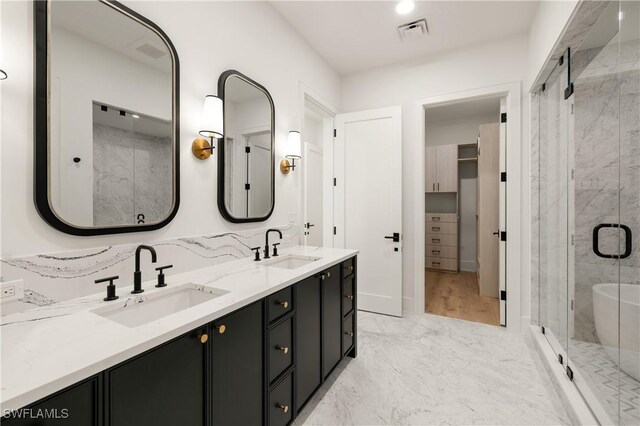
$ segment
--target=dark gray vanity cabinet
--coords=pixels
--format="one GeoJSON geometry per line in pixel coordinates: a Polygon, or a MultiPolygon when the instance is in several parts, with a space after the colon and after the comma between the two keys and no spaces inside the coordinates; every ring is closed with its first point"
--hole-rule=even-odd
{"type": "Polygon", "coordinates": [[[140,426],[202,425],[206,425],[206,362],[209,353],[208,328],[205,326],[110,369],[105,372],[105,423],[112,426],[140,426]]]}
{"type": "Polygon", "coordinates": [[[3,418],[0,423],[4,426],[102,426],[102,384],[101,375],[97,375],[51,396],[24,409],[18,410],[14,415],[3,418]]]}
{"type": "Polygon", "coordinates": [[[342,304],[341,265],[335,265],[320,275],[322,290],[322,337],[323,377],[326,378],[342,357],[342,304]]]}
{"type": "Polygon", "coordinates": [[[251,425],[284,426],[290,424],[337,364],[346,356],[355,357],[357,346],[357,282],[356,261],[354,257],[192,331],[125,361],[94,376],[26,407],[32,418],[4,418],[1,425],[14,426],[147,426],[202,425],[206,426],[251,425]],[[47,418],[33,418],[39,409],[48,412],[47,418]],[[53,412],[58,418],[51,418],[53,412]]]}
{"type": "Polygon", "coordinates": [[[299,411],[322,382],[321,363],[321,282],[319,277],[314,276],[306,279],[295,285],[296,299],[296,331],[295,335],[296,343],[296,407],[299,411]]]}
{"type": "MultiPolygon", "coordinates": [[[[212,323],[211,328],[212,337],[211,342],[211,377],[212,425],[259,425],[263,423],[264,393],[264,358],[264,316],[263,301],[258,301],[212,323]]],[[[175,424],[189,424],[184,422],[175,424]]]]}

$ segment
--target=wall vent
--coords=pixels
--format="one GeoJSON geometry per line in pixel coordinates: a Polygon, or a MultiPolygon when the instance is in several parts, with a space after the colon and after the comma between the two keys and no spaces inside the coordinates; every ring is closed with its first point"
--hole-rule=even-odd
{"type": "Polygon", "coordinates": [[[150,40],[145,37],[143,37],[129,44],[130,48],[146,56],[155,60],[162,58],[168,54],[167,49],[159,43],[150,40]]]}
{"type": "Polygon", "coordinates": [[[401,40],[408,40],[420,38],[428,34],[428,28],[427,24],[426,19],[423,18],[421,19],[397,26],[398,34],[401,40]]]}

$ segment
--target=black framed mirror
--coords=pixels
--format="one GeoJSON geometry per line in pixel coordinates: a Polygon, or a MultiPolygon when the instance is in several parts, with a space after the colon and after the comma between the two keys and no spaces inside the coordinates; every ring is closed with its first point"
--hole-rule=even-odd
{"type": "Polygon", "coordinates": [[[171,222],[179,207],[179,64],[177,52],[166,34],[154,23],[116,1],[99,0],[85,1],[40,0],[34,2],[35,58],[35,204],[42,218],[53,227],[68,234],[84,236],[146,231],[160,228],[171,222]]]}
{"type": "Polygon", "coordinates": [[[224,122],[224,137],[218,141],[218,207],[223,217],[229,221],[236,223],[266,221],[273,212],[275,201],[274,176],[275,152],[275,112],[273,100],[266,88],[236,70],[227,70],[218,79],[218,96],[223,100],[224,122]]]}

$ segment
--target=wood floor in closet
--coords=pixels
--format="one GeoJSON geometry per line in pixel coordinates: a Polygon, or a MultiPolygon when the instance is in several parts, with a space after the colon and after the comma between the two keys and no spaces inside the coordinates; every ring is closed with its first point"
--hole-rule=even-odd
{"type": "Polygon", "coordinates": [[[499,325],[499,300],[495,298],[480,295],[477,278],[475,272],[444,273],[426,270],[425,277],[425,309],[427,313],[447,317],[494,325],[499,325]]]}

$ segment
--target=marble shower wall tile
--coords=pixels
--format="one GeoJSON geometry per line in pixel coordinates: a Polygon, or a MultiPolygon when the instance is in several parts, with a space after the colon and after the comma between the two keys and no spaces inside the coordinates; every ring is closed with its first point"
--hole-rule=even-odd
{"type": "Polygon", "coordinates": [[[138,214],[143,214],[146,223],[159,222],[167,216],[172,204],[172,146],[170,137],[158,137],[124,130],[100,124],[93,124],[93,171],[94,175],[93,188],[93,222],[95,226],[108,226],[137,223],[138,214]]]}
{"type": "MultiPolygon", "coordinates": [[[[96,279],[117,275],[121,278],[115,283],[119,286],[133,285],[134,255],[137,244],[128,244],[69,252],[0,259],[2,275],[0,281],[24,280],[25,301],[40,306],[106,291],[104,285],[93,284],[96,279]]],[[[149,243],[156,249],[158,256],[158,264],[152,264],[147,253],[143,253],[142,267],[144,280],[153,280],[156,275],[155,267],[172,263],[175,267],[167,271],[167,281],[171,283],[171,275],[252,256],[250,248],[264,245],[264,234],[267,228],[181,238],[149,243]]],[[[283,232],[282,248],[299,245],[299,230],[296,224],[278,228],[283,232]]]]}

